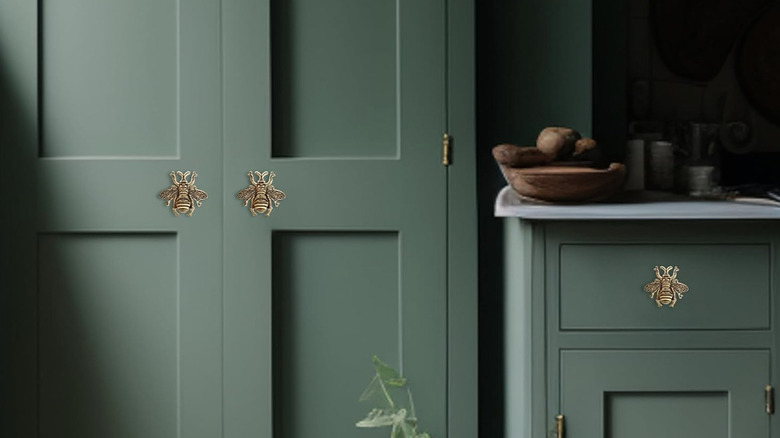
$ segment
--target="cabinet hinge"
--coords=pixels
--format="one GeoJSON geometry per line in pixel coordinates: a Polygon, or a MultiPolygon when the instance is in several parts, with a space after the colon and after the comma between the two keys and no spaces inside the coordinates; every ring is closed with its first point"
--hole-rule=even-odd
{"type": "Polygon", "coordinates": [[[765,386],[765,412],[770,415],[774,413],[774,388],[770,385],[765,386]]]}
{"type": "Polygon", "coordinates": [[[450,152],[451,154],[451,139],[449,133],[444,133],[442,141],[442,164],[445,166],[449,166],[451,163],[450,152]]]}
{"type": "Polygon", "coordinates": [[[564,417],[561,413],[556,416],[556,438],[563,438],[564,436],[564,417]]]}

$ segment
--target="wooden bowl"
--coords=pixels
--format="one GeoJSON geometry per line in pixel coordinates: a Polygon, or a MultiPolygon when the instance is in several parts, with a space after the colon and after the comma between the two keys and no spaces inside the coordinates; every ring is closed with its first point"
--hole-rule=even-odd
{"type": "Polygon", "coordinates": [[[626,173],[625,166],[620,163],[613,163],[606,169],[598,169],[583,167],[559,166],[554,165],[520,168],[513,168],[504,165],[500,166],[505,178],[510,185],[518,194],[524,197],[547,202],[562,203],[571,203],[600,201],[608,198],[620,190],[625,179],[626,173]]]}

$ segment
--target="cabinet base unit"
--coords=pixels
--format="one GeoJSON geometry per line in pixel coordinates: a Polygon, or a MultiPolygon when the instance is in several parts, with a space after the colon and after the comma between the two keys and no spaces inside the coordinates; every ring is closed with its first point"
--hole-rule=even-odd
{"type": "Polygon", "coordinates": [[[775,323],[779,308],[780,222],[769,220],[617,220],[533,219],[513,217],[505,219],[506,436],[527,438],[559,435],[568,438],[650,438],[769,437],[774,421],[773,381],[778,374],[778,343],[775,323]]]}

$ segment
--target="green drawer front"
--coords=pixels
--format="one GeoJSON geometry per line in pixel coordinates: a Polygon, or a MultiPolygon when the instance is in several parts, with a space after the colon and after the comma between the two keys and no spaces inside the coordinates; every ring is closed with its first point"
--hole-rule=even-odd
{"type": "Polygon", "coordinates": [[[565,330],[613,330],[636,329],[661,330],[688,329],[770,329],[770,246],[766,244],[562,244],[560,248],[559,274],[560,288],[560,329],[565,330]],[[654,266],[678,266],[677,279],[689,287],[673,308],[665,304],[660,307],[643,287],[655,279],[654,266]]]}

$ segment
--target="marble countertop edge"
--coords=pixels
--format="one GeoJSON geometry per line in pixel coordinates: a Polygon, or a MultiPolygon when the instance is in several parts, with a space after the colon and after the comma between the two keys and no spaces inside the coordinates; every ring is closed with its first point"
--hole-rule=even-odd
{"type": "Polygon", "coordinates": [[[758,198],[745,198],[734,200],[702,200],[669,193],[648,191],[622,194],[613,201],[599,203],[556,205],[531,203],[523,200],[510,186],[506,186],[499,193],[495,201],[494,212],[495,217],[513,217],[537,220],[696,220],[763,220],[780,219],[780,203],[758,198]]]}

